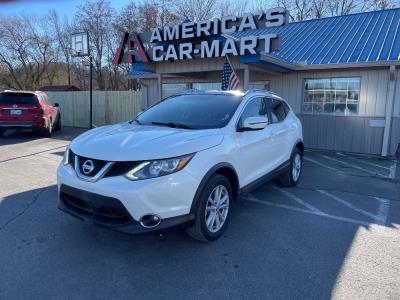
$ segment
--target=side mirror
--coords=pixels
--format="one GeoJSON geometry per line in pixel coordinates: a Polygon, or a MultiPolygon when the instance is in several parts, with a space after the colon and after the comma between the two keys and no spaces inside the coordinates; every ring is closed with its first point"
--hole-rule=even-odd
{"type": "Polygon", "coordinates": [[[54,106],[55,107],[59,107],[59,103],[54,103],[53,107],[54,106]]]}
{"type": "Polygon", "coordinates": [[[260,130],[265,128],[268,124],[268,118],[267,118],[263,116],[260,116],[256,117],[249,117],[245,119],[239,129],[242,131],[256,130],[260,130]]]}

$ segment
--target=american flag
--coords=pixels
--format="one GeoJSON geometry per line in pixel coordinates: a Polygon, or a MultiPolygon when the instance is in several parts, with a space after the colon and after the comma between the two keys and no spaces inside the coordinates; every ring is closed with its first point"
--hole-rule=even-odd
{"type": "Polygon", "coordinates": [[[227,55],[225,58],[223,70],[222,79],[222,84],[221,89],[224,90],[234,90],[239,86],[240,82],[238,77],[234,71],[231,64],[229,59],[227,55]]]}

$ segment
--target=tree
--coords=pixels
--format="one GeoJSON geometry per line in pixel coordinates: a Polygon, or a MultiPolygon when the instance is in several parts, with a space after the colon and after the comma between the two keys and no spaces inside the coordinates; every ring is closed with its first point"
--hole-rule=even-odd
{"type": "Polygon", "coordinates": [[[178,16],[179,16],[183,19],[188,19],[192,21],[196,21],[208,19],[218,15],[218,0],[205,0],[201,1],[195,0],[179,0],[174,3],[174,10],[178,16]]]}
{"type": "Polygon", "coordinates": [[[56,38],[58,45],[58,51],[63,55],[67,68],[67,75],[68,85],[71,85],[71,64],[70,66],[71,59],[70,38],[70,34],[72,30],[68,20],[65,16],[62,22],[58,14],[55,10],[50,10],[48,14],[46,19],[51,29],[52,35],[56,38]]]}
{"type": "Polygon", "coordinates": [[[25,15],[15,16],[5,17],[0,16],[0,67],[8,71],[9,76],[4,76],[3,79],[7,86],[19,89],[37,89],[41,84],[46,74],[49,70],[49,66],[57,61],[56,43],[52,39],[48,29],[43,19],[32,16],[25,15]]]}
{"type": "MultiPolygon", "coordinates": [[[[242,16],[242,15],[250,10],[249,2],[247,1],[231,1],[228,0],[224,1],[220,1],[218,9],[219,13],[218,17],[226,16],[227,15],[231,15],[242,16]]],[[[260,4],[260,8],[257,5],[252,9],[256,12],[261,11],[264,6],[260,4]]]]}
{"type": "Polygon", "coordinates": [[[279,6],[283,7],[288,10],[290,19],[292,21],[302,21],[308,19],[310,19],[312,15],[313,5],[311,1],[303,0],[278,0],[277,2],[278,6],[279,6]]]}
{"type": "Polygon", "coordinates": [[[329,1],[323,0],[312,0],[311,10],[311,14],[313,18],[317,18],[318,19],[324,17],[326,13],[327,7],[327,2],[329,1]]]}
{"type": "Polygon", "coordinates": [[[374,10],[382,10],[394,8],[400,6],[400,2],[397,0],[370,0],[369,3],[369,9],[374,10]]]}
{"type": "MultiPolygon", "coordinates": [[[[356,0],[331,0],[328,5],[330,13],[330,15],[335,16],[347,15],[348,14],[355,11],[357,4],[356,0]]],[[[364,3],[366,2],[364,1],[360,1],[364,3]]]]}

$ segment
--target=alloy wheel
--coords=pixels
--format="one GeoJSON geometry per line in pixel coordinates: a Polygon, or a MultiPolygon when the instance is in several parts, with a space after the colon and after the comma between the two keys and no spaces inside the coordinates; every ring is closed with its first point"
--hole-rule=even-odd
{"type": "Polygon", "coordinates": [[[292,173],[293,179],[295,182],[298,181],[298,180],[300,176],[302,164],[302,159],[300,154],[298,153],[294,156],[292,168],[292,173]]]}
{"type": "Polygon", "coordinates": [[[209,196],[206,204],[205,215],[206,226],[209,231],[214,233],[219,231],[224,225],[228,215],[229,207],[229,193],[227,189],[224,185],[217,185],[213,190],[209,196]]]}

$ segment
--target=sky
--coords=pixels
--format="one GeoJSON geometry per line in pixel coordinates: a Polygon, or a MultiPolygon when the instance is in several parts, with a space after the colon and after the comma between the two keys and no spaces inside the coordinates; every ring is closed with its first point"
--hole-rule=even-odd
{"type": "MultiPolygon", "coordinates": [[[[76,11],[76,6],[85,2],[85,0],[0,0],[0,14],[4,14],[7,15],[15,13],[25,13],[29,14],[42,15],[47,13],[48,9],[54,9],[61,15],[66,15],[70,18],[72,18],[76,11]]],[[[119,8],[124,6],[132,0],[109,0],[114,8],[119,8]]]]}

